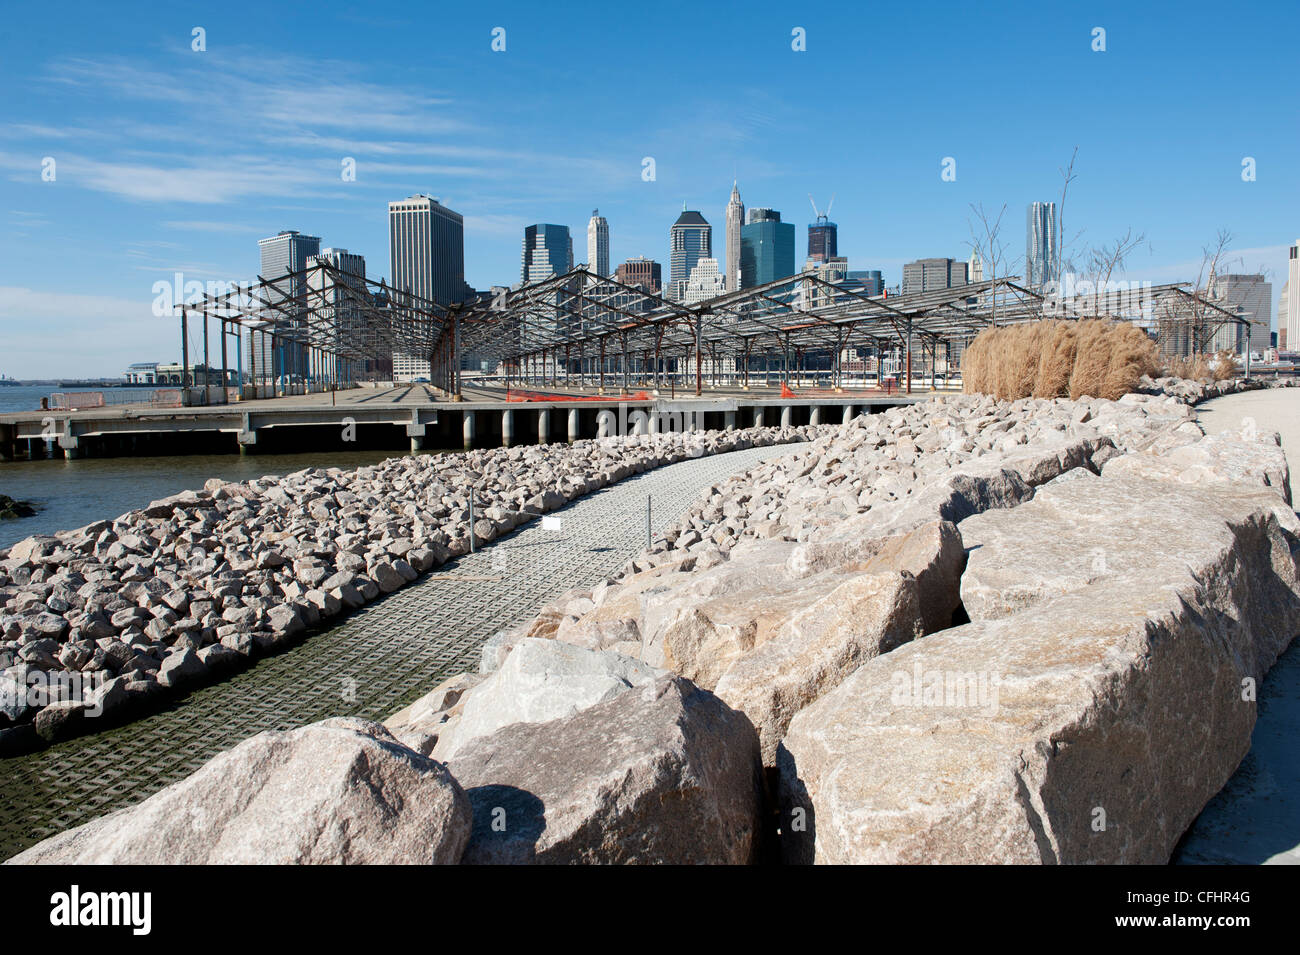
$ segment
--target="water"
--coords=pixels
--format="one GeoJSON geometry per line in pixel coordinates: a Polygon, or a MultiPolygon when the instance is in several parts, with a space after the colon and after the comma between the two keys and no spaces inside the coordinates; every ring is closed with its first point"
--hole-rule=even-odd
{"type": "MultiPolygon", "coordinates": [[[[311,467],[355,468],[398,456],[392,451],[377,450],[273,455],[203,455],[143,458],[114,458],[67,460],[61,458],[0,463],[0,494],[33,503],[39,509],[34,517],[0,521],[0,549],[31,535],[73,529],[98,520],[111,519],[163,497],[189,489],[200,489],[209,478],[237,481],[268,475],[281,475],[311,467]]],[[[0,388],[0,395],[20,388],[0,388]]]]}
{"type": "Polygon", "coordinates": [[[66,391],[75,389],[61,389],[54,385],[16,385],[14,386],[0,386],[0,414],[34,411],[40,408],[41,399],[61,390],[66,391]]]}

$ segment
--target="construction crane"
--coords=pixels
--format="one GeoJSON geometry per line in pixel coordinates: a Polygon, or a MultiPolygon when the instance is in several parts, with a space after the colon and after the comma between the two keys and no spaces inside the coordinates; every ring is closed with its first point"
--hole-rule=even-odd
{"type": "Polygon", "coordinates": [[[833,193],[824,213],[819,211],[813,198],[812,193],[808,195],[813,208],[815,216],[819,224],[823,222],[829,221],[829,215],[835,196],[833,193]]]}

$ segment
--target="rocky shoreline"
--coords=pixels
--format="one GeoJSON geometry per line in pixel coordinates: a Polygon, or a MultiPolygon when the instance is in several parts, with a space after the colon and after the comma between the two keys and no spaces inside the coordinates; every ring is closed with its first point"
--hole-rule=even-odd
{"type": "Polygon", "coordinates": [[[176,693],[229,675],[262,655],[283,650],[314,628],[416,580],[421,574],[470,550],[469,493],[474,493],[474,539],[486,543],[585,494],[636,474],[686,459],[753,447],[807,440],[828,426],[642,435],[432,456],[400,457],[357,470],[313,469],[236,484],[217,480],[120,517],[56,535],[30,537],[0,553],[0,755],[7,755],[152,711],[176,693]]]}
{"type": "Polygon", "coordinates": [[[101,862],[822,863],[901,862],[1164,863],[1188,825],[1231,775],[1251,744],[1255,687],[1300,627],[1300,522],[1291,506],[1287,465],[1276,436],[1253,427],[1206,437],[1191,407],[1197,400],[1268,385],[1159,380],[1117,401],[952,396],[851,420],[795,451],[709,489],[664,540],[604,583],[551,601],[530,623],[487,642],[478,671],[455,676],[381,724],[340,718],[248,740],[140,804],[54,837],[15,857],[14,862],[101,862]]]}

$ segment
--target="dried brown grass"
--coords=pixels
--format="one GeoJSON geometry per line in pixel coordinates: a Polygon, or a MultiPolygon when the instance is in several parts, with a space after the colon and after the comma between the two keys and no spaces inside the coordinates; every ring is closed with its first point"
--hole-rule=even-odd
{"type": "Polygon", "coordinates": [[[1141,376],[1158,374],[1159,366],[1156,346],[1142,330],[1131,323],[1096,320],[1069,321],[1045,320],[1036,322],[984,329],[966,349],[962,359],[963,389],[969,393],[986,393],[1007,401],[1030,396],[1040,398],[1089,396],[1114,399],[1134,390],[1141,376]]]}
{"type": "Polygon", "coordinates": [[[1239,358],[1233,351],[1224,350],[1213,353],[1204,353],[1170,359],[1165,366],[1164,372],[1167,376],[1206,382],[1224,380],[1235,377],[1240,373],[1239,358]]]}

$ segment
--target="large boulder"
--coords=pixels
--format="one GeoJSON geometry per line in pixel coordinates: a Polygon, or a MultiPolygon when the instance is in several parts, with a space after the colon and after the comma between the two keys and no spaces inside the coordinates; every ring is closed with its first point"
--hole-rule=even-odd
{"type": "Polygon", "coordinates": [[[907,573],[852,573],[839,576],[840,584],[827,594],[793,614],[770,641],[736,659],[718,682],[716,693],[731,706],[744,712],[759,730],[765,767],[775,765],[777,748],[794,714],[839,684],[864,662],[924,634],[917,579],[907,573]]]}
{"type": "Polygon", "coordinates": [[[1201,471],[1194,481],[1150,479],[1157,476],[1183,475],[1184,453],[1200,446],[1178,449],[1161,458],[1134,453],[1108,463],[1103,479],[1051,483],[1040,489],[1034,499],[1011,511],[990,511],[968,518],[959,526],[970,557],[960,585],[963,606],[971,620],[992,619],[1012,614],[1047,597],[1080,590],[1100,581],[1113,581],[1130,588],[1140,588],[1145,580],[1176,580],[1186,558],[1172,542],[1180,539],[1186,528],[1204,527],[1204,521],[1239,521],[1245,508],[1273,514],[1287,532],[1297,533],[1297,518],[1281,494],[1285,485],[1269,484],[1264,476],[1286,473],[1282,450],[1274,443],[1213,440],[1203,440],[1224,463],[1224,471],[1201,471]],[[1142,466],[1114,467],[1122,461],[1142,462],[1142,466]],[[1221,495],[1212,489],[1232,487],[1234,491],[1221,495]],[[1251,470],[1241,471],[1243,461],[1255,464],[1251,470]]]}
{"type": "Polygon", "coordinates": [[[540,723],[568,716],[611,698],[631,688],[651,683],[664,672],[632,658],[613,652],[594,651],[549,639],[528,637],[516,645],[500,668],[478,685],[466,691],[457,714],[442,725],[432,756],[445,761],[471,741],[513,723],[540,723]]]}
{"type": "Polygon", "coordinates": [[[349,718],[328,720],[286,732],[264,732],[215,757],[196,772],[135,805],[43,841],[10,860],[18,864],[145,864],[458,863],[470,835],[471,813],[468,797],[443,765],[403,747],[380,724],[349,718]]]}
{"type": "Polygon", "coordinates": [[[1161,453],[1137,452],[1114,458],[1105,465],[1103,472],[1108,476],[1137,478],[1185,484],[1238,487],[1249,485],[1274,488],[1289,505],[1292,501],[1288,465],[1277,434],[1273,432],[1259,433],[1248,423],[1244,431],[1229,431],[1204,437],[1194,442],[1161,453]]]}
{"type": "MultiPolygon", "coordinates": [[[[1297,522],[1274,491],[1105,478],[1061,483],[1013,513],[987,557],[990,570],[999,557],[1026,574],[1037,557],[1039,592],[1023,609],[935,634],[865,663],[838,687],[794,716],[778,756],[784,856],[794,862],[959,862],[1164,863],[1189,824],[1232,774],[1248,749],[1255,718],[1254,687],[1300,627],[1300,596],[1295,557],[1297,522]],[[1106,573],[1069,573],[1069,551],[1092,540],[1105,551],[1106,573]]],[[[980,546],[967,573],[989,581],[980,546]]]]}
{"type": "Polygon", "coordinates": [[[470,742],[449,761],[449,769],[466,788],[474,808],[474,828],[465,863],[750,863],[757,859],[761,826],[761,767],[757,734],[749,720],[713,695],[678,677],[666,674],[569,717],[544,723],[517,723],[470,742]]]}

